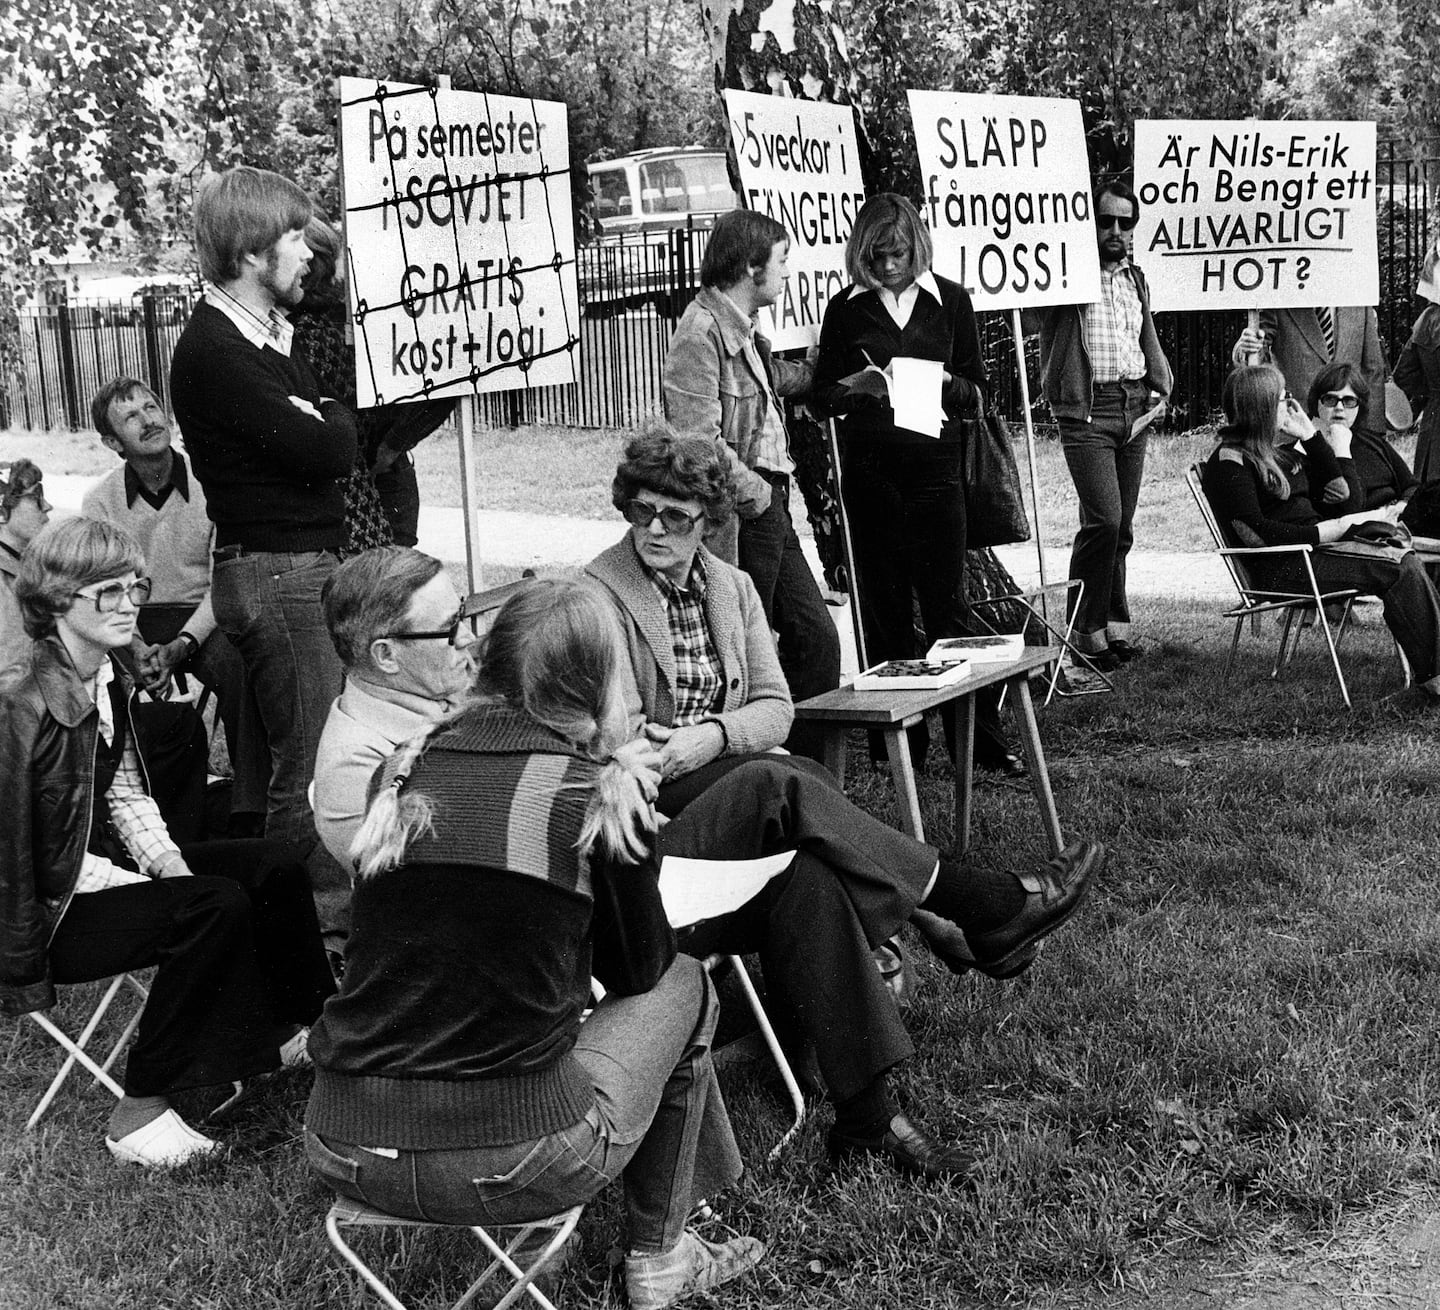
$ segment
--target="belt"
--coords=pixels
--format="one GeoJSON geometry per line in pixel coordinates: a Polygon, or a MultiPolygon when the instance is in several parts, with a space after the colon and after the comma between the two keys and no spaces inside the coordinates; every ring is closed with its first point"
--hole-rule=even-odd
{"type": "Polygon", "coordinates": [[[756,469],[757,474],[774,487],[787,487],[790,480],[790,475],[767,469],[756,469]]]}
{"type": "Polygon", "coordinates": [[[242,545],[234,544],[219,548],[213,552],[212,560],[216,564],[243,557],[252,552],[242,545]]]}

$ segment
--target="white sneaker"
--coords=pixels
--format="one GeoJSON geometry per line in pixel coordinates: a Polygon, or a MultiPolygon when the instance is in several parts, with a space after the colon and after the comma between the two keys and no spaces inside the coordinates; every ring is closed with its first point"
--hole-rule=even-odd
{"type": "Polygon", "coordinates": [[[194,1158],[217,1151],[220,1144],[193,1130],[173,1109],[168,1109],[160,1116],[118,1140],[106,1137],[106,1148],[120,1161],[158,1169],[174,1168],[194,1158]]]}
{"type": "Polygon", "coordinates": [[[293,1068],[312,1067],[313,1063],[308,1050],[308,1039],[311,1030],[307,1027],[300,1027],[279,1049],[281,1068],[293,1068]]]}

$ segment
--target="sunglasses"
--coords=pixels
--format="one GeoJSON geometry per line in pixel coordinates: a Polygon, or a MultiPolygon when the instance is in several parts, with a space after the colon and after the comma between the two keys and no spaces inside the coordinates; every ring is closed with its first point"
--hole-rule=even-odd
{"type": "Polygon", "coordinates": [[[639,499],[631,499],[622,508],[622,513],[628,522],[638,527],[649,527],[657,517],[667,533],[681,535],[689,533],[704,516],[703,511],[692,516],[675,507],[660,508],[639,499]]]}
{"type": "Polygon", "coordinates": [[[1095,219],[1097,227],[1103,231],[1116,226],[1125,231],[1130,231],[1135,227],[1138,221],[1138,216],[1124,216],[1097,214],[1095,219]]]}
{"type": "Polygon", "coordinates": [[[1344,395],[1332,392],[1326,392],[1320,398],[1320,404],[1330,408],[1357,409],[1360,403],[1359,397],[1354,395],[1344,395]]]}
{"type": "Polygon", "coordinates": [[[477,635],[477,615],[467,614],[463,609],[458,611],[447,627],[435,630],[417,631],[394,631],[382,634],[383,638],[400,641],[411,640],[445,640],[453,647],[469,644],[477,635]]]}
{"type": "Polygon", "coordinates": [[[148,601],[152,591],[152,582],[148,579],[141,579],[131,584],[115,583],[107,585],[92,593],[82,591],[72,592],[73,597],[93,600],[97,613],[112,613],[119,610],[124,599],[128,598],[132,605],[138,607],[143,605],[148,601]]]}

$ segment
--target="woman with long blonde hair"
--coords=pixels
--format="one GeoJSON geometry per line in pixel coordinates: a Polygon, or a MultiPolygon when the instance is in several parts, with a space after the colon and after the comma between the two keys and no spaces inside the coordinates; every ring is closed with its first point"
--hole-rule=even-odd
{"type": "Polygon", "coordinates": [[[450,1223],[516,1225],[589,1201],[609,1180],[623,1174],[629,1227],[626,1278],[631,1306],[653,1310],[736,1277],[759,1261],[765,1248],[750,1237],[712,1244],[683,1226],[695,1203],[734,1182],[742,1169],[709,1056],[717,1005],[706,974],[692,958],[678,957],[658,897],[653,815],[642,783],[620,763],[604,763],[626,732],[618,679],[625,657],[609,603],[584,583],[536,581],[502,608],[487,638],[472,703],[398,751],[380,770],[365,823],[356,838],[353,922],[342,988],[311,1034],[316,1081],[305,1118],[310,1164],[336,1191],[395,1215],[450,1223]],[[582,1026],[594,975],[608,991],[582,1026]]]}
{"type": "MultiPolygon", "coordinates": [[[[1366,511],[1360,508],[1359,483],[1343,431],[1335,449],[1315,428],[1301,406],[1285,393],[1284,378],[1273,365],[1243,365],[1230,372],[1221,395],[1226,421],[1219,429],[1219,444],[1204,465],[1202,485],[1229,543],[1236,546],[1308,545],[1315,548],[1309,560],[1321,589],[1353,589],[1382,598],[1386,622],[1409,661],[1417,682],[1431,695],[1440,695],[1440,597],[1416,554],[1403,546],[1404,532],[1395,525],[1396,506],[1366,511]]],[[[1309,581],[1298,555],[1252,558],[1248,564],[1259,585],[1278,591],[1309,591],[1309,581]]]]}

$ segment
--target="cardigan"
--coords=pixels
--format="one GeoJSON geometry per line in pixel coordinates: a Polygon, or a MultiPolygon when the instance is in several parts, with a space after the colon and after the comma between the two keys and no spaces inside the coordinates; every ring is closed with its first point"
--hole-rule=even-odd
{"type": "Polygon", "coordinates": [[[810,405],[824,415],[839,416],[839,436],[846,441],[931,445],[933,438],[896,426],[889,402],[867,394],[855,394],[840,381],[872,364],[882,368],[897,356],[942,362],[952,378],[941,394],[946,417],[940,440],[959,442],[963,434],[961,418],[981,407],[987,382],[974,310],[968,293],[958,284],[937,275],[933,279],[940,293],[939,301],[923,288],[903,329],[899,327],[876,294],[853,284],[828,304],[822,324],[810,405]]]}
{"type": "Polygon", "coordinates": [[[253,551],[292,552],[338,549],[344,542],[344,503],[339,483],[356,464],[355,416],[337,401],[323,401],[312,371],[298,347],[288,356],[268,346],[258,347],[244,337],[223,311],[203,300],[196,307],[174,350],[170,383],[172,403],[194,471],[204,489],[217,546],[239,545],[253,551]],[[295,405],[289,397],[298,397],[319,411],[319,418],[295,405]]]}
{"type": "MultiPolygon", "coordinates": [[[[437,731],[402,786],[430,798],[434,829],[411,840],[400,867],[355,880],[342,990],[328,1002],[308,1041],[316,1075],[305,1119],[309,1130],[347,1142],[411,1150],[460,1149],[532,1141],[577,1123],[594,1107],[593,1084],[572,1054],[594,973],[608,988],[623,972],[614,933],[592,924],[593,888],[611,869],[604,857],[587,858],[577,849],[581,826],[601,767],[528,715],[504,705],[479,704],[437,731]]],[[[615,876],[655,880],[658,870],[653,855],[615,876]]],[[[377,789],[395,784],[394,756],[376,779],[377,789]]]]}
{"type": "MultiPolygon", "coordinates": [[[[785,742],[795,714],[769,625],[753,582],[744,572],[719,560],[703,547],[707,577],[704,612],[724,676],[723,706],[712,718],[721,724],[726,740],[726,755],[766,751],[785,742]]],[[[644,721],[673,727],[676,663],[665,608],[627,536],[586,565],[585,573],[603,585],[616,607],[630,654],[630,676],[626,678],[625,699],[631,733],[636,734],[644,721]]]]}

